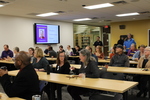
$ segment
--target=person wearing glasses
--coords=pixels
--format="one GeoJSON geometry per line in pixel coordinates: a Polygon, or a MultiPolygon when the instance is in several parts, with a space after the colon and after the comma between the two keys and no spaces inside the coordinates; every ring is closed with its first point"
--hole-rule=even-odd
{"type": "MultiPolygon", "coordinates": [[[[137,75],[132,79],[135,81],[139,82],[139,84],[137,86],[140,91],[137,93],[137,97],[141,97],[143,93],[143,97],[146,97],[148,91],[147,87],[146,87],[148,83],[149,77],[148,75],[137,75]]],[[[141,57],[138,61],[137,68],[150,68],[150,47],[146,47],[144,51],[144,56],[141,57]]]]}
{"type": "MultiPolygon", "coordinates": [[[[59,52],[58,53],[56,63],[56,68],[54,69],[54,73],[65,74],[69,74],[70,72],[70,66],[69,62],[68,62],[66,57],[65,52],[61,51],[59,52]]],[[[51,84],[47,84],[45,87],[45,91],[48,95],[50,99],[50,92],[49,85],[51,84]]],[[[54,85],[53,86],[54,90],[58,89],[57,88],[56,86],[58,85],[60,89],[61,88],[66,85],[52,83],[50,83],[54,85]]],[[[54,91],[53,92],[55,95],[55,91],[54,91]]]]}
{"type": "Polygon", "coordinates": [[[22,98],[26,100],[32,100],[32,96],[35,95],[39,94],[40,91],[39,86],[39,81],[38,76],[31,63],[30,62],[30,56],[23,51],[21,51],[16,55],[15,60],[15,64],[14,64],[17,69],[19,69],[19,70],[13,82],[10,79],[10,75],[9,77],[7,69],[4,69],[0,68],[0,82],[6,94],[10,97],[18,97],[22,98]]]}

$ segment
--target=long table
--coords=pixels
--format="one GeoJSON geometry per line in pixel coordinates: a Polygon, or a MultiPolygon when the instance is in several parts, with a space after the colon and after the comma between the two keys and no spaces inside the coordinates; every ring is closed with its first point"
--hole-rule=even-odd
{"type": "MultiPolygon", "coordinates": [[[[127,81],[115,80],[108,79],[96,78],[84,78],[86,79],[78,78],[77,79],[75,78],[70,79],[66,77],[67,75],[62,74],[50,73],[50,75],[48,75],[44,72],[37,72],[38,76],[39,76],[39,80],[42,80],[54,83],[69,85],[74,86],[88,88],[92,89],[101,90],[113,92],[122,93],[124,94],[124,98],[126,98],[123,100],[127,100],[127,95],[126,95],[128,90],[134,87],[139,83],[135,82],[131,82],[127,81]]],[[[18,72],[19,71],[9,71],[8,74],[12,76],[16,76],[18,72]]]]}
{"type": "MultiPolygon", "coordinates": [[[[107,60],[103,59],[99,59],[98,62],[99,63],[110,63],[110,60],[108,58],[107,60]]],[[[131,61],[130,59],[129,63],[132,64],[137,64],[139,62],[135,61],[131,61]]]]}
{"type": "Polygon", "coordinates": [[[1,96],[0,100],[26,100],[24,99],[23,99],[16,97],[9,98],[5,93],[1,93],[0,91],[0,98],[1,96]]]}

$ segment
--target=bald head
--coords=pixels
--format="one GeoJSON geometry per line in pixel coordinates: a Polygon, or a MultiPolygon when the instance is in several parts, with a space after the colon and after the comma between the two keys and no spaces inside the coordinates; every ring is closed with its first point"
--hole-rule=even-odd
{"type": "Polygon", "coordinates": [[[31,58],[26,52],[22,51],[21,51],[16,55],[15,60],[15,64],[16,68],[21,69],[26,66],[30,64],[31,58]]]}

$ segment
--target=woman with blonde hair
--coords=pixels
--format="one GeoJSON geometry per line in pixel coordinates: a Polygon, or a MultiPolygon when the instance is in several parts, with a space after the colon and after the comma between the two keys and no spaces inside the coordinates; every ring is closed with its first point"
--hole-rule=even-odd
{"type": "Polygon", "coordinates": [[[49,63],[45,57],[43,56],[43,52],[41,48],[36,48],[38,49],[35,49],[33,63],[32,64],[36,71],[46,71],[47,67],[49,64],[49,63]]]}
{"type": "Polygon", "coordinates": [[[104,53],[102,53],[102,50],[101,46],[97,46],[96,49],[95,53],[94,53],[98,58],[99,59],[104,59],[104,53]]]}

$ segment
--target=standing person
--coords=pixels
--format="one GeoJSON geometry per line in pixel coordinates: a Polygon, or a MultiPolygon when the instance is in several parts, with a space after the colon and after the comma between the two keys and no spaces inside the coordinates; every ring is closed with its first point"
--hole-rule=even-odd
{"type": "Polygon", "coordinates": [[[131,39],[131,35],[130,32],[127,36],[127,40],[123,42],[125,43],[123,44],[124,48],[126,51],[127,52],[130,50],[131,44],[136,44],[135,40],[132,38],[131,39]]]}
{"type": "Polygon", "coordinates": [[[10,50],[8,45],[6,44],[2,47],[4,47],[4,51],[2,52],[1,57],[2,59],[6,59],[7,57],[11,57],[12,59],[13,55],[13,52],[10,50]]]}
{"type": "Polygon", "coordinates": [[[34,56],[34,48],[30,47],[28,50],[28,54],[30,55],[31,59],[31,64],[33,62],[34,56]]]}
{"type": "MultiPolygon", "coordinates": [[[[134,76],[133,80],[139,82],[139,84],[137,86],[140,91],[137,93],[137,97],[141,97],[142,94],[144,94],[143,97],[146,97],[148,91],[147,86],[146,88],[149,79],[149,75],[137,75],[135,76],[134,76]]],[[[138,61],[137,68],[150,68],[150,47],[146,47],[144,51],[144,56],[141,57],[138,61]]]]}
{"type": "Polygon", "coordinates": [[[132,60],[138,61],[140,58],[140,57],[144,56],[144,49],[147,47],[144,45],[140,45],[139,50],[140,51],[138,51],[133,55],[132,60]]]}
{"type": "Polygon", "coordinates": [[[124,40],[124,38],[122,37],[120,37],[120,40],[118,40],[117,44],[119,44],[123,46],[124,40]]]}
{"type": "MultiPolygon", "coordinates": [[[[91,57],[91,55],[89,51],[90,50],[82,49],[80,52],[80,59],[82,63],[81,64],[81,68],[79,70],[79,77],[83,77],[94,78],[99,78],[99,71],[97,63],[93,57],[91,57]]],[[[80,96],[81,95],[85,93],[88,93],[89,91],[89,89],[85,88],[78,87],[72,86],[68,86],[67,90],[68,90],[69,93],[74,100],[82,100],[80,96]]],[[[70,68],[73,70],[75,70],[75,68],[73,67],[70,68]]]]}
{"type": "Polygon", "coordinates": [[[8,71],[6,70],[0,69],[0,73],[1,79],[0,81],[3,88],[6,94],[10,97],[18,97],[28,100],[32,100],[32,96],[35,95],[39,94],[40,90],[39,92],[39,81],[38,76],[33,67],[30,63],[30,56],[25,53],[27,52],[22,51],[18,53],[15,58],[15,67],[20,70],[16,76],[13,82],[11,81],[10,80],[10,76],[8,75],[8,71]]]}
{"type": "Polygon", "coordinates": [[[103,44],[101,40],[100,42],[100,38],[101,37],[97,36],[97,40],[95,41],[93,45],[94,45],[96,49],[97,46],[103,46],[103,44]]]}
{"type": "Polygon", "coordinates": [[[96,48],[96,52],[94,53],[98,58],[99,59],[104,59],[104,53],[102,53],[101,46],[97,46],[96,48]]]}
{"type": "Polygon", "coordinates": [[[132,56],[139,50],[136,49],[136,45],[135,44],[131,44],[130,50],[129,50],[127,55],[130,57],[134,57],[132,56]]]}
{"type": "Polygon", "coordinates": [[[66,51],[66,55],[71,56],[73,53],[73,51],[70,45],[68,45],[66,51]]]}
{"type": "Polygon", "coordinates": [[[49,51],[49,49],[51,46],[52,45],[48,45],[46,49],[44,51],[45,54],[47,55],[49,51]]]}

